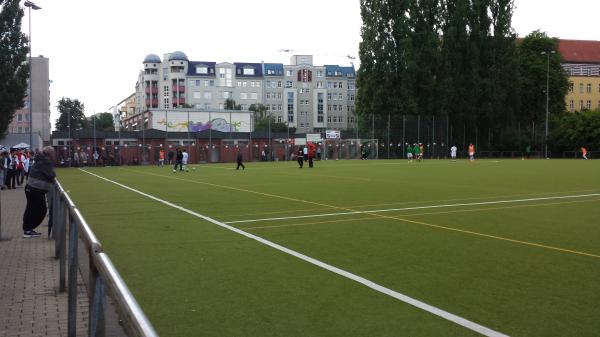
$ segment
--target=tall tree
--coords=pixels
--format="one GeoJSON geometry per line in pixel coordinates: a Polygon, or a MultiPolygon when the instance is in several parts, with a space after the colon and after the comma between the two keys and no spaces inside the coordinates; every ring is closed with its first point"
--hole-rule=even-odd
{"type": "Polygon", "coordinates": [[[69,130],[69,124],[71,130],[78,130],[83,129],[87,127],[87,120],[84,114],[84,104],[80,102],[76,99],[72,100],[69,98],[63,97],[58,102],[57,108],[60,115],[55,124],[56,129],[61,131],[65,131],[69,130]]]}
{"type": "Polygon", "coordinates": [[[490,11],[493,36],[491,38],[491,42],[492,60],[490,70],[491,95],[492,109],[491,114],[488,119],[500,123],[500,126],[509,127],[515,127],[519,105],[519,83],[520,79],[517,54],[516,35],[512,28],[512,17],[514,9],[514,0],[492,0],[490,3],[490,11]]]}
{"type": "Polygon", "coordinates": [[[361,119],[366,119],[372,114],[386,117],[389,113],[396,114],[415,112],[416,106],[412,92],[414,77],[410,72],[414,69],[412,49],[411,31],[409,23],[409,12],[411,0],[361,0],[361,15],[363,22],[361,29],[362,40],[359,46],[359,55],[361,62],[357,75],[357,112],[361,119]]]}
{"type": "Polygon", "coordinates": [[[561,65],[562,61],[562,57],[558,50],[558,39],[548,37],[547,34],[539,31],[534,31],[525,37],[518,46],[519,67],[521,82],[520,93],[521,97],[520,112],[520,120],[526,122],[545,122],[547,74],[549,78],[549,113],[558,113],[565,110],[565,96],[567,92],[569,83],[566,75],[561,65]]]}
{"type": "Polygon", "coordinates": [[[431,115],[440,113],[440,107],[438,79],[439,69],[441,65],[440,42],[440,38],[441,28],[440,23],[441,7],[440,0],[413,0],[410,5],[410,25],[412,32],[412,44],[413,56],[411,62],[411,72],[414,73],[414,86],[413,90],[415,98],[416,112],[423,115],[431,115]]]}
{"type": "Polygon", "coordinates": [[[109,131],[115,131],[113,115],[107,111],[103,113],[98,113],[90,117],[87,122],[89,127],[93,128],[95,124],[96,130],[109,131]]]}
{"type": "Polygon", "coordinates": [[[29,75],[29,69],[26,60],[28,50],[27,45],[28,39],[21,31],[21,25],[23,13],[19,0],[0,0],[1,9],[0,14],[0,135],[4,135],[13,119],[15,111],[23,106],[26,95],[27,83],[27,79],[29,75]]]}

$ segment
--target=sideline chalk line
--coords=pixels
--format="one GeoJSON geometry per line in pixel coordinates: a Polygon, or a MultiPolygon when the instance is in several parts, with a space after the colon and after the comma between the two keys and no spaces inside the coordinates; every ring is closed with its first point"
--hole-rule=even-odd
{"type": "Polygon", "coordinates": [[[183,207],[162,199],[101,176],[82,169],[79,169],[88,174],[163,204],[207,221],[241,235],[259,242],[270,247],[305,261],[319,267],[364,285],[376,291],[394,298],[464,327],[468,329],[490,337],[508,337],[508,335],[501,333],[451,313],[380,285],[367,279],[295,251],[286,247],[226,224],[183,207]]]}
{"type": "Polygon", "coordinates": [[[390,212],[398,211],[419,210],[424,209],[447,208],[452,207],[473,206],[499,204],[514,203],[535,201],[548,200],[568,199],[589,197],[600,196],[600,193],[594,193],[590,194],[563,196],[545,197],[508,200],[502,200],[481,202],[448,204],[436,205],[420,206],[399,208],[381,209],[376,210],[358,211],[341,212],[331,213],[317,214],[298,216],[278,217],[242,220],[225,222],[223,223],[230,224],[257,222],[283,220],[322,217],[326,217],[343,215],[362,214],[368,214],[390,212]]]}

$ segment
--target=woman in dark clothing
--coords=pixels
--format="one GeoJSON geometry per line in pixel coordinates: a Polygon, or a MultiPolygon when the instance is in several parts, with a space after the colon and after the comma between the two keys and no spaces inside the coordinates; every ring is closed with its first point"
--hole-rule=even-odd
{"type": "Polygon", "coordinates": [[[31,168],[25,191],[27,201],[27,205],[23,217],[23,229],[25,238],[39,237],[41,234],[33,230],[38,227],[46,216],[47,209],[46,200],[46,194],[52,187],[56,176],[53,163],[54,153],[54,149],[50,146],[45,146],[41,152],[36,154],[33,167],[31,168]]]}
{"type": "Polygon", "coordinates": [[[238,149],[237,158],[237,165],[236,170],[239,170],[240,166],[241,166],[244,171],[245,169],[245,167],[243,163],[243,155],[241,149],[238,149]]]}
{"type": "Polygon", "coordinates": [[[298,156],[297,161],[299,165],[299,168],[303,168],[304,158],[304,152],[302,148],[300,147],[298,150],[298,156]]]}

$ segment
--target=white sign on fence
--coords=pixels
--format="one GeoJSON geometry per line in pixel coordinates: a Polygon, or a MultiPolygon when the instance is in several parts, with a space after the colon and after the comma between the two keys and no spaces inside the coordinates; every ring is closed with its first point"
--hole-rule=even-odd
{"type": "Polygon", "coordinates": [[[340,139],[340,131],[334,130],[326,130],[326,138],[329,139],[340,139]]]}
{"type": "Polygon", "coordinates": [[[318,142],[322,141],[321,134],[306,134],[306,141],[309,142],[318,142]]]}

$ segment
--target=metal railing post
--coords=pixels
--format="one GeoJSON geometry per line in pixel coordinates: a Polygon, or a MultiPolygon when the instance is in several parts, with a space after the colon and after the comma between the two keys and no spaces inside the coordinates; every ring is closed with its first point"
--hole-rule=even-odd
{"type": "Polygon", "coordinates": [[[67,337],[76,337],[77,298],[77,273],[78,269],[77,265],[78,251],[78,234],[77,225],[75,221],[74,222],[69,208],[67,216],[69,227],[69,237],[68,258],[69,262],[68,269],[68,318],[67,337]]]}
{"type": "Polygon", "coordinates": [[[59,292],[66,292],[66,262],[67,254],[66,247],[67,215],[67,206],[62,196],[59,196],[58,201],[59,201],[57,207],[59,212],[57,212],[59,218],[60,228],[58,233],[59,255],[59,292]]]}
{"type": "Polygon", "coordinates": [[[89,298],[89,312],[88,310],[89,334],[90,337],[105,337],[106,331],[104,307],[105,301],[105,291],[104,280],[100,276],[98,270],[94,265],[93,254],[97,253],[90,248],[89,257],[90,289],[88,294],[89,298]]]}

